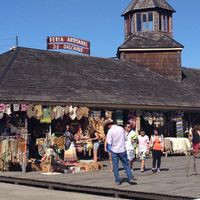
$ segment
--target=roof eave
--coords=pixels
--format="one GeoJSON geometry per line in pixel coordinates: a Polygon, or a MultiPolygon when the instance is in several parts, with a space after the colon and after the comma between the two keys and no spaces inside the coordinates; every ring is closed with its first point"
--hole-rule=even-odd
{"type": "Polygon", "coordinates": [[[117,50],[122,51],[128,51],[126,52],[131,51],[182,51],[183,48],[178,47],[176,48],[120,48],[117,50]]]}

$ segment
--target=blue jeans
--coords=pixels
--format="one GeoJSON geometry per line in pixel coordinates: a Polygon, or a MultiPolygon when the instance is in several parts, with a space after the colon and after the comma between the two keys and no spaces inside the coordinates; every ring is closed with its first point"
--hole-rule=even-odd
{"type": "Polygon", "coordinates": [[[121,161],[127,176],[129,181],[133,179],[133,175],[130,168],[128,158],[127,160],[127,155],[126,151],[122,153],[115,153],[111,151],[112,160],[113,166],[113,170],[115,178],[115,182],[120,182],[119,174],[118,170],[119,160],[120,158],[120,162],[121,161]]]}

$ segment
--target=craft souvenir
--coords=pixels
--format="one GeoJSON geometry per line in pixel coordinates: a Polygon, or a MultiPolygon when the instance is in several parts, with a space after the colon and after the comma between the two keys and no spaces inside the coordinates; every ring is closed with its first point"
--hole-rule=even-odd
{"type": "Polygon", "coordinates": [[[69,109],[69,116],[73,121],[76,117],[76,115],[77,107],[70,106],[69,109]]]}
{"type": "Polygon", "coordinates": [[[76,116],[79,121],[83,116],[82,107],[79,107],[76,112],[76,116]]]}

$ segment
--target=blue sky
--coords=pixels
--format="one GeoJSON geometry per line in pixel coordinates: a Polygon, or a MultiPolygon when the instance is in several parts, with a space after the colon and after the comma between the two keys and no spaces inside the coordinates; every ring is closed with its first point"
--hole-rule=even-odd
{"type": "MultiPolygon", "coordinates": [[[[27,0],[1,0],[0,25],[0,53],[7,51],[11,46],[15,45],[15,36],[18,35],[19,39],[19,46],[41,49],[46,49],[46,36],[61,35],[71,36],[91,41],[91,56],[104,57],[115,57],[117,49],[124,41],[124,30],[122,13],[131,1],[132,0],[27,0]]],[[[184,45],[184,48],[182,54],[182,65],[187,67],[200,68],[200,64],[199,59],[200,55],[199,51],[200,41],[200,28],[199,24],[200,16],[199,7],[200,9],[200,0],[168,0],[171,6],[175,8],[176,12],[173,16],[173,23],[174,39],[184,45]]]]}

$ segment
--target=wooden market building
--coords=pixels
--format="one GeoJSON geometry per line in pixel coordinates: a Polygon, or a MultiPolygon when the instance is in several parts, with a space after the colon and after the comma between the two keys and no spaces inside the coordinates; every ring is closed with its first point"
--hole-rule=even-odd
{"type": "Polygon", "coordinates": [[[180,43],[173,39],[172,16],[175,11],[165,0],[133,0],[122,14],[124,18],[125,41],[117,50],[117,59],[112,59],[63,53],[22,47],[18,47],[11,50],[0,55],[0,102],[6,104],[31,104],[35,105],[40,104],[44,106],[62,106],[71,105],[79,107],[84,106],[88,107],[91,111],[112,111],[113,117],[116,121],[120,118],[125,124],[128,114],[133,113],[137,118],[138,129],[143,128],[148,131],[156,124],[163,125],[163,136],[177,136],[177,118],[181,124],[181,136],[188,129],[195,124],[200,123],[200,70],[191,68],[183,67],[181,63],[181,54],[183,47],[180,43]]]}

